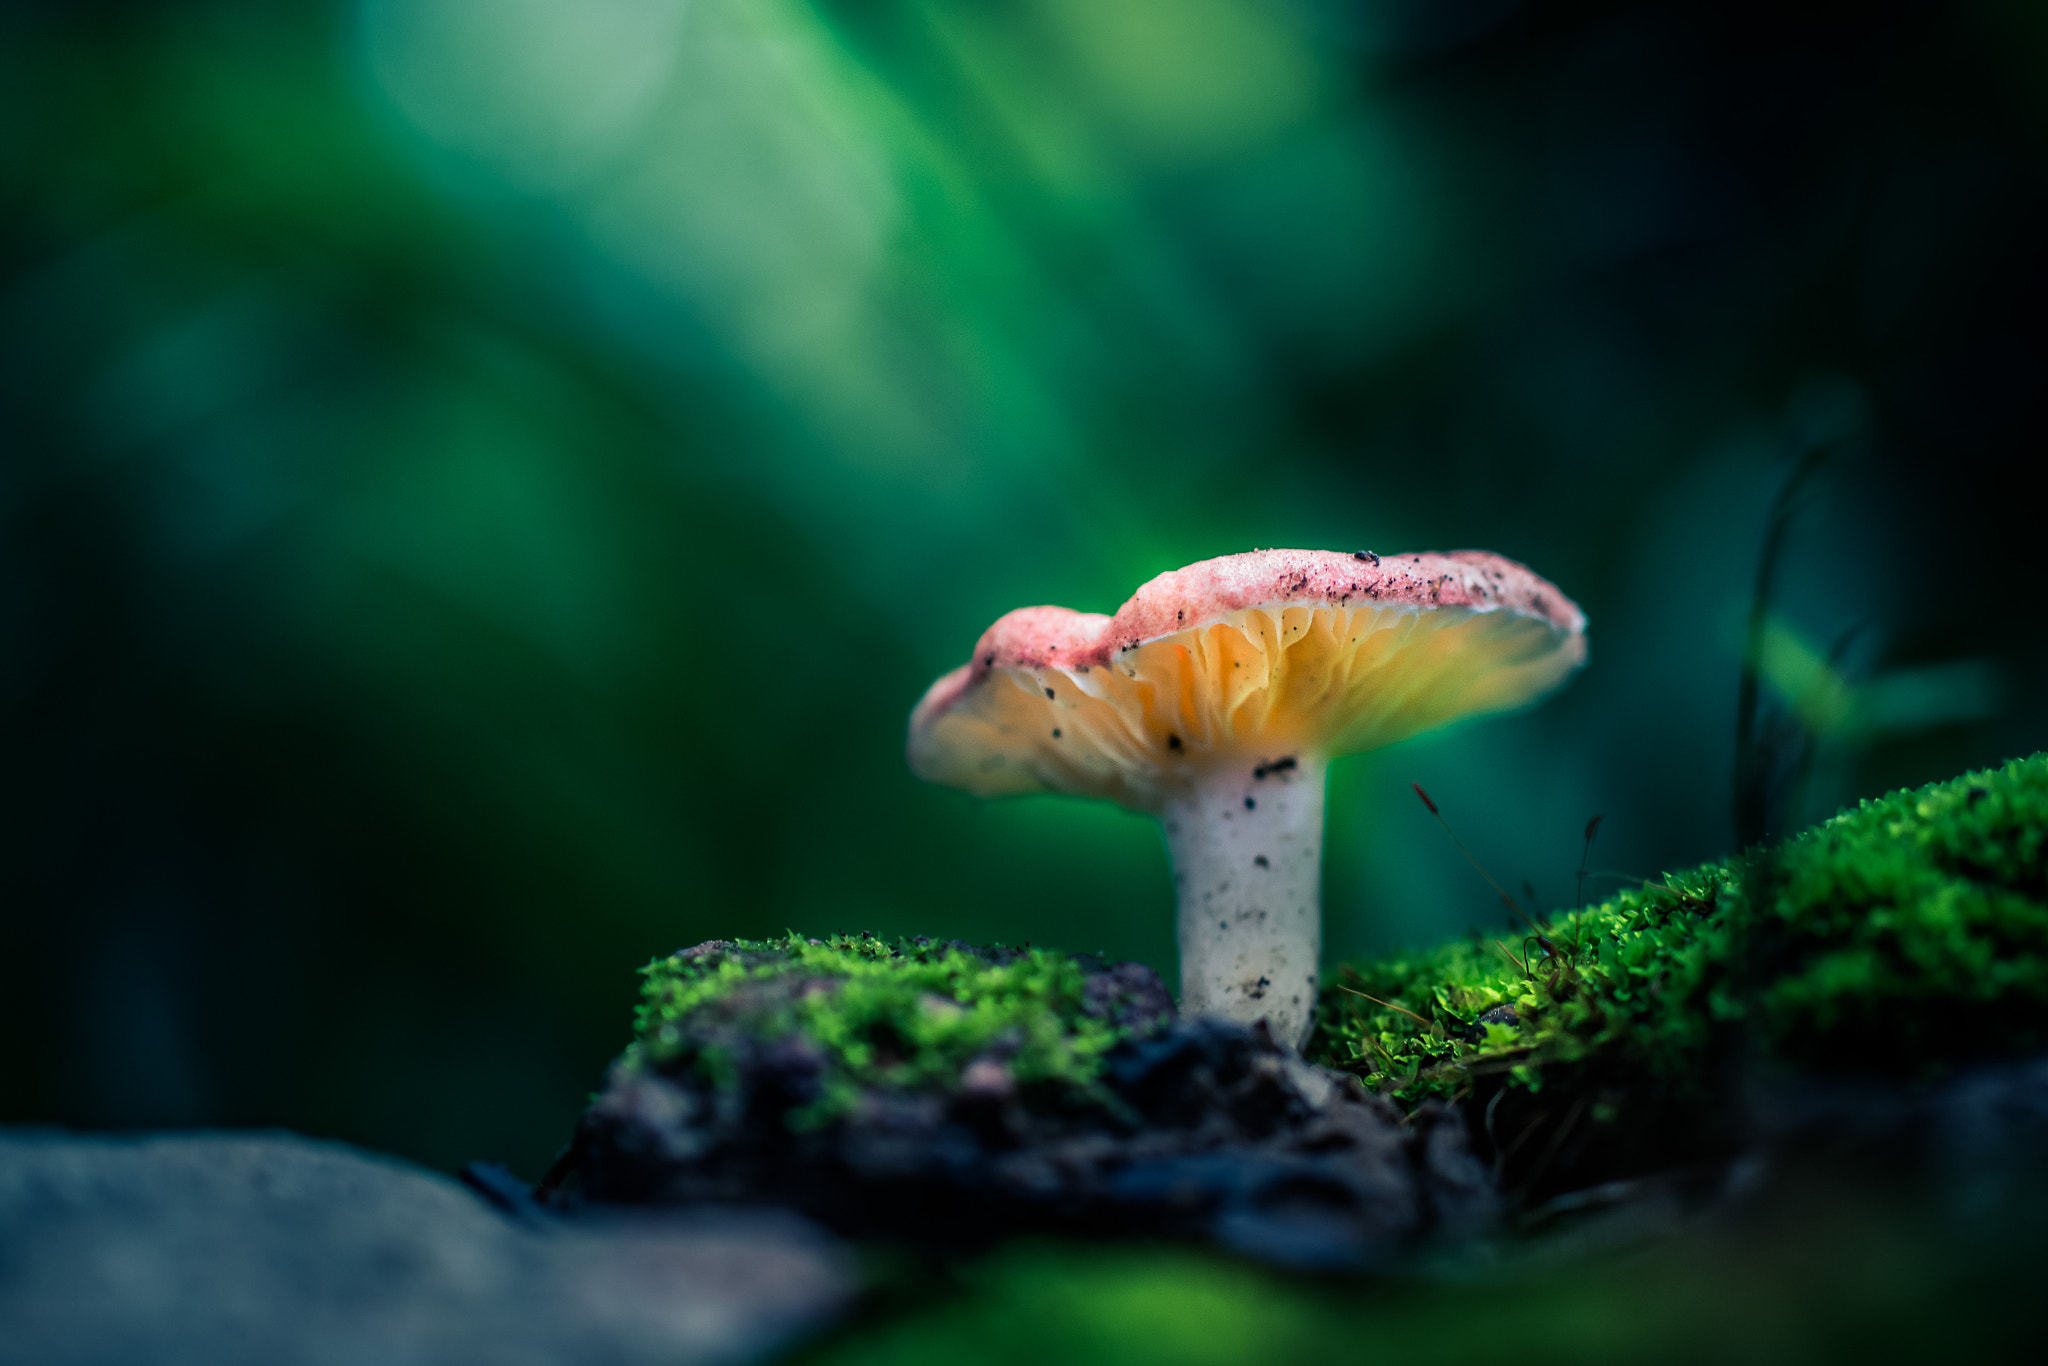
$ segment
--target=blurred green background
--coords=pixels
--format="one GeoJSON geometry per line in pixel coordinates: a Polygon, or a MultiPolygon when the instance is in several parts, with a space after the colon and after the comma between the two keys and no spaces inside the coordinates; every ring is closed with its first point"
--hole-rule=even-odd
{"type": "Polygon", "coordinates": [[[914,783],[899,756],[908,707],[998,613],[1032,602],[1108,611],[1153,573],[1252,546],[1493,549],[1530,562],[1588,609],[1594,662],[1545,707],[1339,764],[1332,774],[1325,911],[1332,954],[1354,955],[1494,921],[1498,907],[1406,790],[1420,779],[1496,875],[1568,902],[1586,817],[1607,812],[1597,864],[1644,874],[1726,852],[1742,627],[1772,500],[1802,455],[1827,457],[1789,527],[1760,665],[1770,705],[1812,741],[1810,772],[1778,805],[1780,827],[1861,796],[2048,745],[2035,468],[2048,432],[2048,24],[2029,3],[1623,5],[1585,0],[433,0],[49,3],[0,9],[0,784],[0,1119],[89,1125],[286,1124],[448,1164],[497,1156],[534,1175],[625,1038],[641,962],[708,937],[844,929],[1048,943],[1173,965],[1169,883],[1151,821],[1051,798],[988,804],[914,783]]]}

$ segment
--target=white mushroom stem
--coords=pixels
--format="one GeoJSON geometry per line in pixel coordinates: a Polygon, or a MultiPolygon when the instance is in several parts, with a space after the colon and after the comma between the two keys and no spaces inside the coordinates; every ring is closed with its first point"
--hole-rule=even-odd
{"type": "Polygon", "coordinates": [[[1182,1011],[1250,1023],[1264,1017],[1277,1040],[1298,1049],[1306,1043],[1316,1009],[1320,947],[1320,874],[1326,764],[1317,757],[1295,754],[1219,767],[1164,806],[1161,815],[1175,877],[1182,1011]]]}

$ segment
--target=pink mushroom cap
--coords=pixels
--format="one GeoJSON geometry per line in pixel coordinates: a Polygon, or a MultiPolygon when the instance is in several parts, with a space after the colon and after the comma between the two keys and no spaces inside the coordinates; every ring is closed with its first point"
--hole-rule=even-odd
{"type": "Polygon", "coordinates": [[[1586,660],[1585,615],[1562,591],[1517,562],[1479,550],[1379,556],[1366,552],[1263,550],[1208,560],[1152,578],[1112,616],[1041,606],[1007,612],[984,633],[970,662],[936,680],[912,713],[906,752],[918,776],[982,795],[1053,791],[1099,796],[1151,811],[1218,761],[1310,750],[1325,759],[1387,744],[1460,717],[1512,709],[1549,692],[1586,660]]]}

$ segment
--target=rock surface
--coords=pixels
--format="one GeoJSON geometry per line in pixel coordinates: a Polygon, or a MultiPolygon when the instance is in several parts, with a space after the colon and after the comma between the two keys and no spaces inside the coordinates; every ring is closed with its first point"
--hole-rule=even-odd
{"type": "Polygon", "coordinates": [[[189,1134],[118,1138],[0,1130],[0,1359],[9,1366],[196,1365],[535,1363],[729,1363],[756,1359],[830,1317],[850,1296],[852,1280],[831,1238],[795,1215],[728,1211],[600,1220],[515,1222],[445,1177],[338,1145],[281,1134],[189,1134]]]}
{"type": "MultiPolygon", "coordinates": [[[[1089,978],[1083,996],[1103,995],[1105,1016],[1134,1002],[1145,1030],[1107,1053],[1093,1089],[1033,1090],[1013,1084],[998,1056],[982,1055],[935,1083],[865,1089],[851,1110],[818,1127],[791,1121],[815,1093],[824,1055],[809,1038],[749,1032],[736,1021],[789,1019],[776,1009],[791,994],[832,991],[831,980],[788,976],[737,978],[707,1005],[663,1026],[716,1044],[724,1061],[718,1081],[691,1065],[690,1038],[677,1043],[666,1065],[629,1052],[577,1130],[572,1184],[581,1198],[612,1205],[684,1205],[704,1201],[781,1200],[849,1234],[881,1234],[939,1246],[981,1246],[1018,1231],[1202,1238],[1281,1264],[1332,1269],[1368,1266],[1423,1235],[1468,1232],[1488,1223],[1497,1208],[1491,1173],[1471,1155],[1462,1118],[1447,1106],[1427,1106],[1409,1118],[1346,1075],[1307,1064],[1258,1026],[1179,1018],[1150,968],[1123,963],[1089,978]]],[[[716,943],[679,955],[683,960],[732,950],[716,943]]]]}

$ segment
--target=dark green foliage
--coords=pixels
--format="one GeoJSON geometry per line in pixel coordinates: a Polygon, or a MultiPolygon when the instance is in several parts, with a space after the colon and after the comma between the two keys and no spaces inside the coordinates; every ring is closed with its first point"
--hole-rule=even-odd
{"type": "Polygon", "coordinates": [[[963,1270],[948,1294],[904,1295],[893,1313],[852,1328],[796,1357],[801,1366],[1043,1366],[1224,1366],[1237,1363],[1386,1361],[1408,1366],[1603,1366],[1607,1363],[1839,1362],[2022,1361],[2037,1358],[2045,1316],[2036,1273],[2043,1250],[2038,1190],[1968,1224],[1922,1208],[1808,1200],[1760,1219],[1658,1246],[1620,1261],[1536,1260],[1492,1266],[1485,1275],[1317,1283],[1207,1258],[1185,1248],[1021,1245],[963,1270]]]}
{"type": "Polygon", "coordinates": [[[1333,1350],[1351,1352],[1341,1307],[1280,1276],[1184,1248],[1022,1243],[958,1271],[952,1285],[905,1287],[897,1312],[799,1355],[798,1362],[835,1366],[952,1366],[966,1362],[1039,1366],[1043,1363],[1172,1363],[1177,1366],[1314,1359],[1333,1350]]]}
{"type": "Polygon", "coordinates": [[[865,1088],[947,1090],[975,1058],[997,1054],[1020,1088],[1091,1089],[1102,1054],[1127,1034],[1086,990],[1089,974],[1082,961],[1045,948],[972,950],[961,944],[839,935],[820,941],[793,933],[772,941],[716,941],[649,963],[627,1063],[691,1072],[716,1085],[730,1085],[744,1052],[794,1038],[824,1054],[819,1099],[790,1115],[796,1128],[823,1123],[847,1111],[865,1088]]]}
{"type": "Polygon", "coordinates": [[[2048,882],[2044,882],[2044,838],[2048,838],[2048,754],[1945,782],[1868,801],[1772,848],[1663,879],[1554,918],[1519,939],[1474,939],[1343,969],[1325,994],[1313,1051],[1320,1061],[1354,1071],[1405,1101],[1563,1089],[1594,1121],[1609,1119],[1626,1099],[1705,1100],[1734,1056],[1828,1071],[1917,1079],[1974,1058],[2018,1055],[2048,1046],[2048,882]]]}

